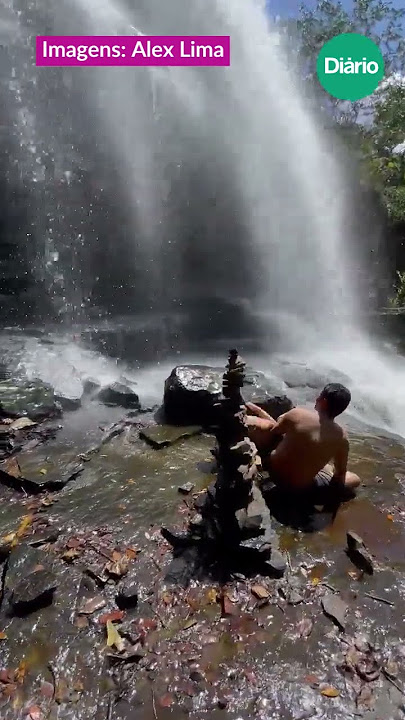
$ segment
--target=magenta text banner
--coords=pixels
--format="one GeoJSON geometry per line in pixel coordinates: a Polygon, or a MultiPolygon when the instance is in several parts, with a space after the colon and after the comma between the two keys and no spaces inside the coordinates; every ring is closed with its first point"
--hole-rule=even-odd
{"type": "Polygon", "coordinates": [[[36,65],[41,66],[182,66],[230,66],[230,36],[37,36],[36,41],[36,65]]]}

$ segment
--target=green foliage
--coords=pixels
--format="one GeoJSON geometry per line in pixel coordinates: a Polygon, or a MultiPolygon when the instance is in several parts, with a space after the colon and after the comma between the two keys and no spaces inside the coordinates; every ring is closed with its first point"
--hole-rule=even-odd
{"type": "Polygon", "coordinates": [[[316,60],[322,46],[333,37],[341,33],[354,32],[366,35],[379,45],[384,57],[387,76],[397,72],[402,73],[405,67],[405,8],[395,8],[391,0],[353,0],[351,9],[344,8],[340,0],[318,0],[315,9],[308,9],[305,4],[301,5],[298,29],[301,35],[301,56],[309,78],[321,94],[324,105],[331,109],[340,123],[354,122],[369,106],[368,100],[350,103],[333,100],[322,91],[316,77],[316,60]]]}
{"type": "Polygon", "coordinates": [[[392,299],[390,305],[397,308],[401,307],[401,308],[405,307],[405,271],[397,271],[397,282],[395,288],[395,295],[392,299]]]}

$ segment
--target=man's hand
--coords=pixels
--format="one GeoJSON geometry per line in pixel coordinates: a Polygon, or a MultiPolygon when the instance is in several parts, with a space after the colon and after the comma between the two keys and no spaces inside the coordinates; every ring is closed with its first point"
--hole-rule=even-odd
{"type": "Polygon", "coordinates": [[[258,406],[253,403],[249,402],[247,403],[246,404],[246,409],[251,412],[251,414],[257,417],[267,420],[272,420],[271,416],[264,410],[258,406]]]}

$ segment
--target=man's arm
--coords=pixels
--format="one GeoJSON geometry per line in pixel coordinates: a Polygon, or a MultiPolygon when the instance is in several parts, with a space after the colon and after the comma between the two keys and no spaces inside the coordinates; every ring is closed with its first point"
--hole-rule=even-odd
{"type": "Polygon", "coordinates": [[[246,403],[246,409],[251,412],[250,413],[256,417],[262,418],[266,420],[272,420],[271,416],[263,409],[253,403],[249,402],[246,403]]]}
{"type": "Polygon", "coordinates": [[[349,442],[346,434],[342,439],[340,444],[336,452],[334,459],[334,473],[333,480],[338,483],[344,485],[346,476],[349,452],[349,442]]]}

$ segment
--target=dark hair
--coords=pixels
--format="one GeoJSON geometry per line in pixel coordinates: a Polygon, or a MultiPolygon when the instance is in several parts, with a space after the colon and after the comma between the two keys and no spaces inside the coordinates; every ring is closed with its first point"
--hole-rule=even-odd
{"type": "Polygon", "coordinates": [[[351,400],[351,393],[346,387],[338,383],[330,383],[324,387],[320,395],[320,398],[326,400],[327,404],[327,412],[330,417],[334,418],[344,412],[348,406],[351,400]]]}

